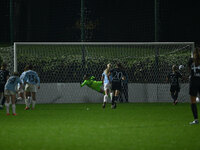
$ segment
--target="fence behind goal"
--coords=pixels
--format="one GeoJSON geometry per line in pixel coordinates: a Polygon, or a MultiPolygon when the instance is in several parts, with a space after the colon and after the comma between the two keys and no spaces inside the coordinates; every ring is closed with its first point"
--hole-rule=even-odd
{"type": "Polygon", "coordinates": [[[114,43],[116,42],[108,43],[92,43],[88,42],[76,43],[57,43],[51,42],[43,43],[29,42],[21,43],[14,43],[14,70],[22,74],[24,67],[28,64],[34,64],[34,70],[39,74],[41,81],[41,87],[37,94],[38,103],[71,103],[102,102],[104,96],[86,87],[80,87],[80,83],[83,82],[83,77],[85,73],[95,76],[96,80],[100,80],[103,72],[109,62],[113,66],[119,62],[123,65],[128,76],[128,86],[129,102],[172,102],[169,91],[170,85],[166,81],[167,74],[171,71],[172,65],[182,65],[186,67],[181,71],[185,78],[181,83],[181,90],[179,96],[179,101],[186,102],[189,100],[188,87],[188,80],[187,63],[194,48],[194,42],[160,42],[130,43],[114,43]]]}

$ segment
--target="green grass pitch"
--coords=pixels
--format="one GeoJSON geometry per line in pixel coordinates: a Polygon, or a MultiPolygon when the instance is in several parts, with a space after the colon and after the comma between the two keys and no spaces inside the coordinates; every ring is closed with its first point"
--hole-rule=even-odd
{"type": "Polygon", "coordinates": [[[160,150],[200,150],[200,125],[189,125],[189,122],[193,120],[192,114],[189,103],[180,103],[174,107],[171,103],[124,103],[122,104],[118,104],[117,109],[113,110],[109,105],[104,109],[101,108],[101,104],[38,104],[35,110],[24,111],[24,105],[17,105],[17,116],[6,116],[5,109],[0,111],[0,150],[82,150],[160,150]]]}

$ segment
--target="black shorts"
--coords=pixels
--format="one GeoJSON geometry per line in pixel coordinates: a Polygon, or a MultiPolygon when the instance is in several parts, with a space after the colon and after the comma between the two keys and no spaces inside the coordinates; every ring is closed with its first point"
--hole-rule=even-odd
{"type": "Polygon", "coordinates": [[[4,91],[5,84],[0,84],[0,93],[3,93],[4,91]]]}
{"type": "Polygon", "coordinates": [[[200,80],[196,81],[198,80],[191,80],[189,86],[189,92],[190,96],[192,96],[196,97],[199,92],[200,95],[200,80]]]}
{"type": "Polygon", "coordinates": [[[117,90],[121,91],[122,88],[121,83],[122,82],[112,82],[111,89],[111,90],[115,91],[113,90],[117,90]]]}
{"type": "Polygon", "coordinates": [[[170,88],[170,92],[180,92],[180,87],[178,86],[171,86],[170,88]]]}

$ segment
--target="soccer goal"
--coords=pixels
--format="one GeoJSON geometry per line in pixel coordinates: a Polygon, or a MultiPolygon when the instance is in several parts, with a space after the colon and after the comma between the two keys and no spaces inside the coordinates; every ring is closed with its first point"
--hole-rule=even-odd
{"type": "Polygon", "coordinates": [[[188,91],[188,81],[187,62],[191,55],[194,49],[194,42],[114,42],[59,42],[61,43],[53,42],[16,42],[14,45],[14,71],[23,72],[24,68],[27,64],[34,64],[34,70],[39,74],[41,81],[41,88],[38,92],[38,103],[74,103],[97,102],[102,102],[102,95],[86,87],[80,87],[80,84],[83,80],[84,73],[95,76],[96,80],[100,80],[103,71],[108,63],[112,63],[113,68],[116,63],[120,62],[123,65],[128,76],[128,86],[129,102],[171,102],[169,87],[170,86],[166,81],[166,76],[171,70],[172,65],[182,65],[186,67],[181,72],[187,78],[183,81],[181,81],[181,91],[179,97],[180,101],[187,102],[189,98],[188,91]]]}

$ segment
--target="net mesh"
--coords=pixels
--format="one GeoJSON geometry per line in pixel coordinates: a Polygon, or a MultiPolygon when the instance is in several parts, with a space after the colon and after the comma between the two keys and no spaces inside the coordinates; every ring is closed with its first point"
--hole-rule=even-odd
{"type": "MultiPolygon", "coordinates": [[[[64,98],[58,102],[70,102],[74,99],[81,98],[76,102],[85,102],[84,98],[89,99],[93,102],[99,101],[95,99],[96,94],[99,96],[98,93],[93,94],[90,93],[91,89],[87,88],[80,88],[79,83],[83,81],[83,77],[85,73],[95,76],[96,80],[100,80],[103,71],[108,63],[110,63],[114,65],[119,62],[123,65],[128,76],[129,88],[129,97],[130,101],[167,101],[171,100],[169,90],[169,85],[166,81],[166,76],[171,70],[172,65],[182,65],[186,67],[181,72],[186,77],[185,80],[181,81],[182,91],[180,94],[181,101],[187,101],[188,80],[187,62],[191,55],[193,43],[16,43],[17,65],[18,72],[22,73],[24,68],[28,64],[34,64],[34,70],[39,74],[42,84],[56,86],[60,93],[67,93],[68,97],[71,97],[71,100],[64,98]],[[76,90],[80,97],[72,97],[76,90]],[[71,89],[73,93],[68,93],[71,89]]],[[[47,96],[50,91],[47,88],[42,90],[47,96]]],[[[48,97],[44,101],[50,101],[48,97]]]]}
{"type": "Polygon", "coordinates": [[[5,47],[0,47],[0,66],[3,62],[7,64],[7,69],[12,73],[14,69],[14,57],[13,48],[12,46],[9,46],[5,47]]]}

